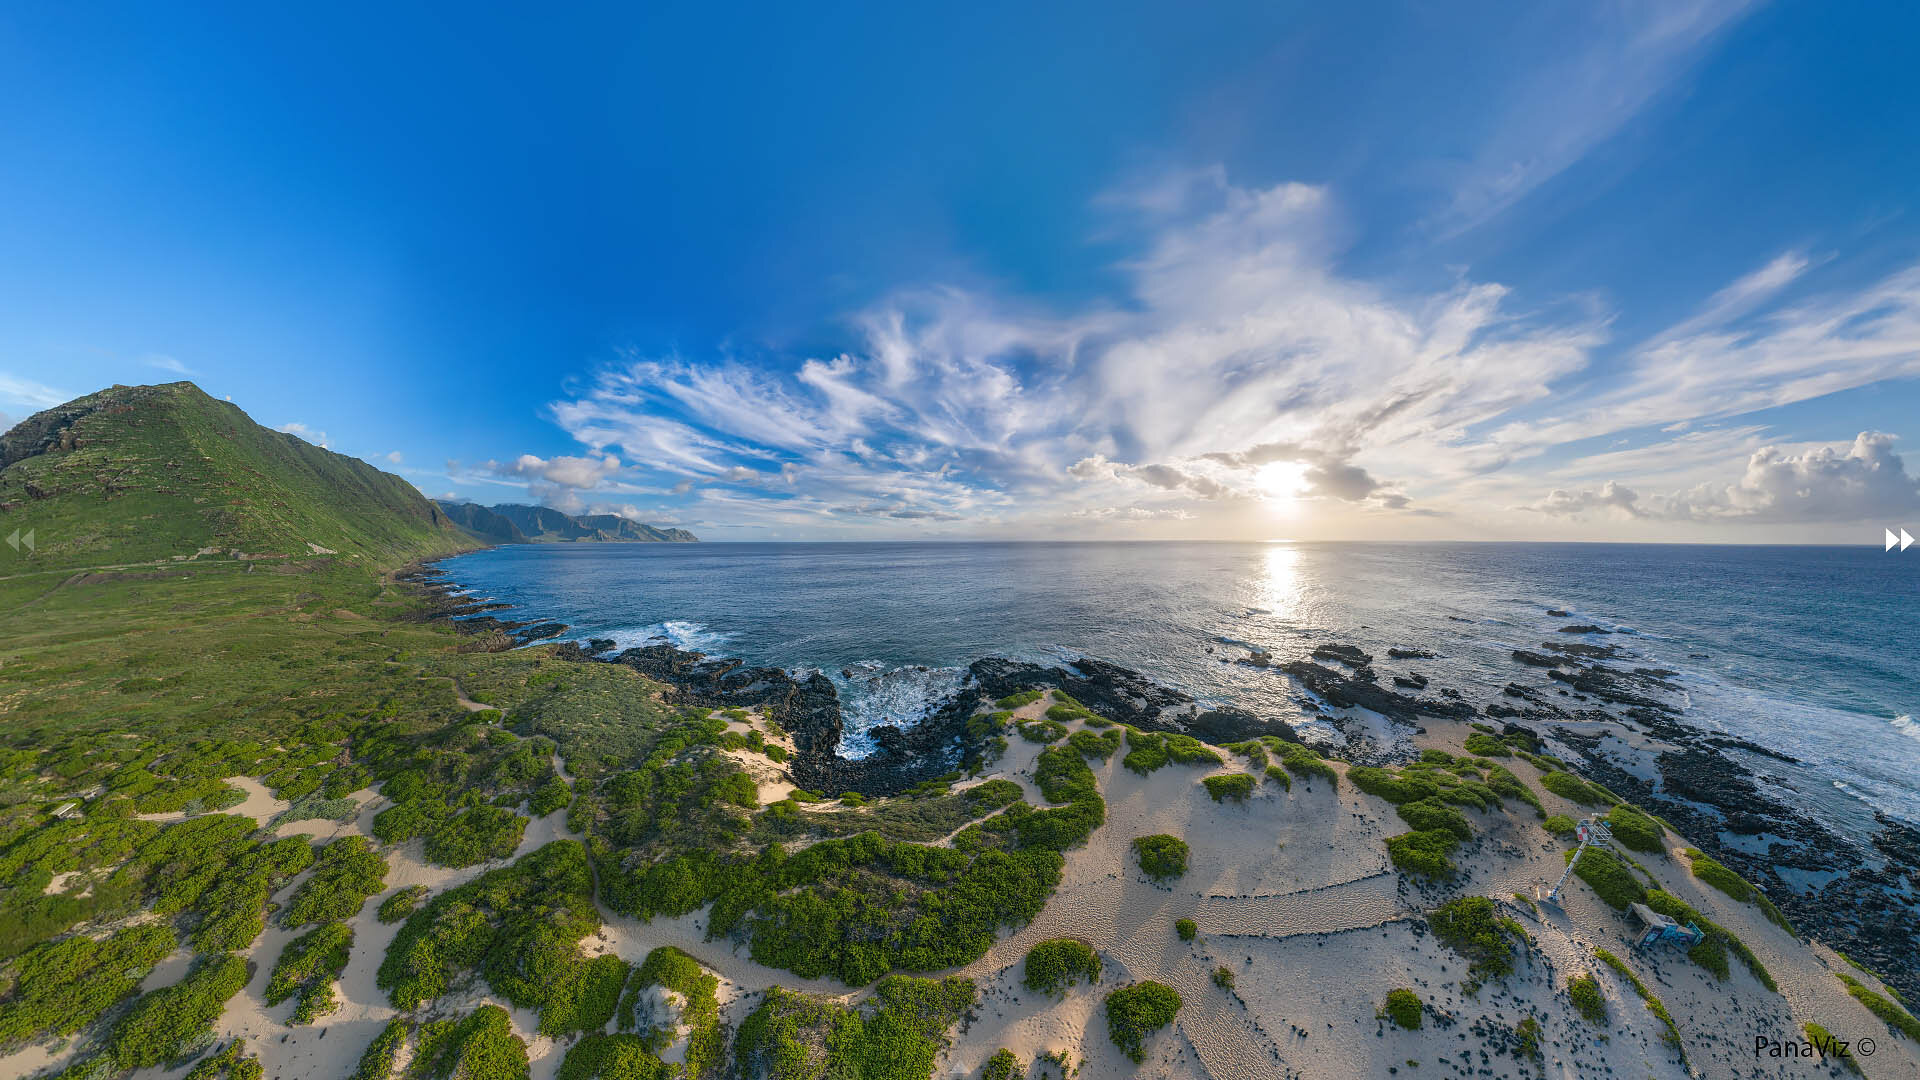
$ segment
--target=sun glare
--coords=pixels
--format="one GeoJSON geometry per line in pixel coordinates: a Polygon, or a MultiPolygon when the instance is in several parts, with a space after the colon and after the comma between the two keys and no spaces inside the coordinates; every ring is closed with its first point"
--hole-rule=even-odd
{"type": "Polygon", "coordinates": [[[1257,472],[1257,482],[1266,499],[1278,503],[1291,503],[1306,490],[1306,465],[1298,462],[1281,461],[1266,464],[1257,472]]]}

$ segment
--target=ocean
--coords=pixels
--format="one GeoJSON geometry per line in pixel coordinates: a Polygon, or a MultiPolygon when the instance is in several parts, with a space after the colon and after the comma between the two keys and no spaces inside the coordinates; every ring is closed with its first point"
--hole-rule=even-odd
{"type": "Polygon", "coordinates": [[[822,669],[839,685],[846,708],[845,754],[858,757],[872,748],[863,732],[880,723],[910,723],[961,682],[966,664],[989,654],[1050,663],[1087,655],[1119,663],[1208,701],[1301,722],[1305,714],[1287,677],[1230,661],[1257,645],[1282,662],[1334,641],[1374,651],[1382,676],[1411,668],[1480,702],[1517,674],[1510,651],[1557,639],[1620,644],[1649,666],[1673,669],[1684,692],[1685,721],[1792,755],[1800,765],[1766,761],[1814,815],[1842,828],[1870,827],[1873,808],[1920,825],[1920,635],[1920,552],[1904,557],[1872,548],[1661,545],[1125,542],[969,543],[744,543],[522,545],[473,552],[440,563],[467,592],[514,605],[500,616],[566,622],[568,639],[611,638],[623,648],[652,641],[789,669],[822,669]],[[1387,661],[1390,645],[1433,651],[1434,660],[1387,661]],[[1568,624],[1595,624],[1613,633],[1579,638],[1557,632],[1568,624]]]}

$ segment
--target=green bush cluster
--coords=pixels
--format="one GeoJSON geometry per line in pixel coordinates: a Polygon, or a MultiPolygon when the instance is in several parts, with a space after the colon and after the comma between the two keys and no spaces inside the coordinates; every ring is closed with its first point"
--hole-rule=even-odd
{"type": "Polygon", "coordinates": [[[407,1076],[432,1080],[529,1080],[530,1066],[526,1044],[512,1032],[509,1014],[498,1005],[484,1005],[459,1021],[433,1021],[422,1026],[418,1048],[407,1076]]]}
{"type": "Polygon", "coordinates": [[[985,1063],[980,1080],[1013,1080],[1024,1075],[1019,1059],[1009,1050],[1001,1047],[985,1063]]]}
{"type": "Polygon", "coordinates": [[[1658,853],[1664,850],[1664,833],[1659,821],[1625,802],[1612,807],[1605,820],[1608,824],[1614,840],[1629,849],[1645,853],[1658,853]]]}
{"type": "Polygon", "coordinates": [[[1568,992],[1571,1003],[1586,1021],[1596,1026],[1605,1026],[1607,1022],[1607,1012],[1604,997],[1595,978],[1590,972],[1571,978],[1568,984],[1568,992]]]}
{"type": "Polygon", "coordinates": [[[1044,689],[1029,688],[1004,697],[995,702],[996,708],[1004,710],[1014,710],[1040,700],[1046,693],[1044,689]]]}
{"type": "Polygon", "coordinates": [[[1885,1023],[1895,1033],[1920,1043],[1920,1021],[1894,1002],[1846,974],[1836,974],[1850,994],[1866,1008],[1885,1023]]]}
{"type": "MultiPolygon", "coordinates": [[[[1801,1026],[1806,1039],[1817,1047],[1837,1046],[1839,1041],[1824,1027],[1814,1021],[1807,1021],[1801,1026]]],[[[1837,1064],[1853,1076],[1865,1076],[1850,1049],[1848,1053],[1836,1054],[1835,1059],[1828,1059],[1822,1050],[1822,1060],[1830,1065],[1837,1064]]]]}
{"type": "Polygon", "coordinates": [[[1465,737],[1464,748],[1468,754],[1485,757],[1511,757],[1511,752],[1506,743],[1496,736],[1482,733],[1476,733],[1465,737]]]}
{"type": "Polygon", "coordinates": [[[1438,879],[1450,878],[1458,870],[1449,857],[1461,840],[1450,830],[1438,829],[1433,830],[1419,830],[1387,837],[1386,844],[1390,861],[1395,868],[1407,873],[1438,879]]]}
{"type": "Polygon", "coordinates": [[[649,1042],[636,1035],[591,1032],[576,1042],[568,1050],[557,1073],[557,1080],[679,1080],[682,1067],[660,1060],[649,1042]]]}
{"type": "Polygon", "coordinates": [[[460,887],[442,893],[410,916],[394,939],[378,971],[377,982],[397,1008],[409,1011],[444,994],[462,972],[477,971],[494,991],[517,1007],[540,1010],[542,1033],[558,1035],[609,1019],[618,1000],[620,970],[583,958],[577,944],[602,924],[593,902],[591,876],[586,854],[578,843],[563,840],[550,843],[508,867],[491,871],[460,887]]]}
{"type": "Polygon", "coordinates": [[[1735,872],[1698,849],[1690,847],[1685,849],[1694,876],[1741,902],[1756,904],[1771,922],[1790,933],[1795,932],[1791,924],[1767,896],[1735,872]]]}
{"type": "Polygon", "coordinates": [[[961,830],[949,848],[890,842],[873,832],[818,842],[790,855],[776,842],[752,856],[696,851],[636,865],[628,854],[600,848],[602,894],[613,908],[647,918],[685,913],[713,901],[709,935],[747,938],[754,959],[810,978],[830,974],[851,985],[863,985],[892,970],[927,971],[959,966],[982,955],[1001,927],[1022,925],[1037,914],[1059,879],[1062,851],[1082,843],[1104,819],[1106,805],[1082,756],[1067,747],[1049,747],[1038,756],[1034,778],[1044,797],[1061,805],[1040,809],[1018,801],[986,820],[961,830]]]}
{"type": "Polygon", "coordinates": [[[430,890],[425,884],[416,884],[398,890],[381,903],[376,916],[381,923],[390,924],[402,921],[412,914],[426,898],[430,890]]]}
{"type": "Polygon", "coordinates": [[[1580,855],[1574,866],[1574,874],[1588,884],[1605,903],[1617,910],[1624,910],[1632,903],[1644,900],[1646,890],[1629,865],[1609,850],[1598,846],[1589,846],[1580,855]]]}
{"type": "Polygon", "coordinates": [[[49,1034],[65,1036],[80,1030],[137,988],[142,977],[175,949],[173,928],[162,924],[148,924],[125,929],[99,941],[83,934],[29,949],[0,979],[0,1048],[49,1034]]]}
{"type": "Polygon", "coordinates": [[[1396,988],[1388,992],[1385,1002],[1378,1015],[1405,1030],[1418,1030],[1422,1025],[1424,1004],[1415,992],[1406,988],[1396,988]]]}
{"type": "Polygon", "coordinates": [[[1252,775],[1242,772],[1204,778],[1202,782],[1211,798],[1216,802],[1231,801],[1245,804],[1254,789],[1255,781],[1252,775]]]}
{"type": "Polygon", "coordinates": [[[1188,869],[1189,845],[1178,837],[1168,834],[1155,834],[1134,838],[1131,845],[1140,869],[1156,882],[1171,881],[1184,875],[1188,869]]]}
{"type": "Polygon", "coordinates": [[[1223,763],[1219,755],[1191,736],[1175,733],[1147,732],[1128,727],[1126,731],[1126,744],[1129,749],[1121,763],[1129,769],[1141,775],[1147,775],[1171,763],[1219,765],[1223,763]]]}
{"type": "Polygon", "coordinates": [[[1064,724],[1049,718],[1030,721],[1019,721],[1016,726],[1019,733],[1023,739],[1029,742],[1041,744],[1050,744],[1067,736],[1068,730],[1064,724]]]}
{"type": "Polygon", "coordinates": [[[1278,754],[1285,771],[1308,780],[1316,776],[1326,779],[1330,785],[1338,786],[1339,772],[1313,749],[1301,743],[1285,741],[1273,736],[1265,736],[1262,740],[1273,751],[1278,754]]]}
{"type": "Polygon", "coordinates": [[[282,951],[274,967],[265,990],[266,1004],[274,1006],[298,994],[298,1004],[288,1023],[307,1024],[338,1007],[333,995],[333,986],[348,962],[354,936],[352,929],[343,923],[331,921],[289,942],[282,951]]]}
{"type": "Polygon", "coordinates": [[[1544,819],[1541,823],[1542,828],[1554,836],[1567,837],[1575,835],[1578,824],[1572,817],[1560,814],[1554,814],[1544,819]]]}
{"type": "Polygon", "coordinates": [[[347,1080],[389,1080],[399,1052],[411,1031],[411,1022],[403,1017],[396,1017],[388,1022],[382,1030],[366,1047],[358,1061],[355,1071],[349,1076],[347,1080]]]}
{"type": "Polygon", "coordinates": [[[232,954],[220,954],[204,959],[179,983],[154,990],[140,997],[114,1028],[105,1053],[116,1070],[130,1070],[176,1063],[204,1040],[223,1011],[226,1002],[243,988],[247,980],[247,962],[232,954]]]}
{"type": "Polygon", "coordinates": [[[1468,896],[1455,899],[1427,913],[1427,923],[1437,940],[1469,960],[1469,974],[1475,984],[1512,973],[1514,967],[1512,954],[1513,924],[1498,917],[1492,901],[1485,896],[1468,896]]]}
{"type": "Polygon", "coordinates": [[[1220,965],[1213,970],[1211,977],[1214,984],[1221,988],[1231,990],[1235,984],[1235,977],[1232,969],[1224,965],[1220,965]]]}
{"type": "Polygon", "coordinates": [[[1115,1046],[1132,1061],[1138,1063],[1144,1060],[1144,1039],[1173,1021],[1182,1003],[1179,994],[1170,987],[1148,979],[1109,992],[1105,1003],[1109,1035],[1115,1046]]]}
{"type": "Polygon", "coordinates": [[[1023,984],[1031,991],[1049,994],[1059,993],[1083,977],[1091,985],[1099,981],[1103,965],[1098,952],[1085,942],[1071,938],[1057,938],[1039,942],[1029,950],[1025,958],[1023,984]]]}
{"type": "Polygon", "coordinates": [[[686,953],[669,945],[653,949],[641,964],[621,1004],[618,1019],[621,1029],[637,1031],[642,1041],[657,1054],[670,1040],[669,1031],[655,1026],[637,1013],[646,991],[657,985],[678,994],[683,1004],[677,1020],[688,1028],[687,1045],[683,1061],[687,1080],[700,1080],[725,1068],[725,1046],[717,996],[718,979],[686,953]]]}
{"type": "Polygon", "coordinates": [[[741,1075],[772,1080],[815,1080],[822,1077],[857,1077],[861,1080],[929,1080],[938,1054],[948,1045],[950,1029],[975,1006],[977,991],[972,981],[955,977],[937,980],[890,976],[880,981],[864,1005],[853,1009],[830,1000],[776,988],[768,989],[760,1006],[741,1023],[734,1045],[735,1067],[741,1075]]]}
{"type": "Polygon", "coordinates": [[[1115,726],[1099,733],[1083,730],[1072,733],[1068,740],[1070,746],[1088,760],[1106,760],[1119,750],[1122,744],[1122,731],[1115,726]]]}
{"type": "Polygon", "coordinates": [[[1569,772],[1557,770],[1544,774],[1540,782],[1543,787],[1555,794],[1581,805],[1609,805],[1616,802],[1604,789],[1569,772]]]}
{"type": "Polygon", "coordinates": [[[386,858],[373,850],[369,841],[362,836],[347,836],[336,840],[322,848],[314,860],[312,873],[291,898],[281,917],[282,924],[290,928],[349,919],[356,915],[369,897],[383,890],[388,866],[386,858]]]}
{"type": "Polygon", "coordinates": [[[1197,936],[1197,925],[1192,919],[1183,918],[1176,920],[1175,927],[1178,937],[1183,941],[1192,942],[1197,936]]]}

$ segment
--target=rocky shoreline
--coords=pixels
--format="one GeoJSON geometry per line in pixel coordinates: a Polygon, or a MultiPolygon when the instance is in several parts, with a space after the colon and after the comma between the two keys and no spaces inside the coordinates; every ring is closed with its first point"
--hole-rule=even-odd
{"type": "MultiPolygon", "coordinates": [[[[1587,776],[1664,819],[1707,853],[1761,888],[1797,925],[1881,974],[1903,993],[1920,1000],[1920,902],[1920,830],[1876,813],[1879,829],[1864,839],[1844,835],[1795,807],[1787,780],[1753,772],[1738,756],[1793,762],[1789,755],[1685,724],[1671,670],[1638,664],[1626,646],[1579,640],[1604,634],[1598,627],[1566,626],[1567,638],[1513,651],[1514,677],[1499,688],[1438,688],[1419,670],[1391,672],[1385,686],[1372,654],[1351,643],[1325,642],[1306,657],[1279,662],[1256,646],[1233,662],[1288,678],[1302,711],[1341,732],[1345,745],[1327,752],[1359,764],[1411,759],[1422,720],[1481,723],[1495,730],[1528,732],[1587,776]],[[1394,733],[1383,740],[1369,713],[1394,733]]],[[[986,738],[967,723],[983,705],[1025,688],[1058,688],[1110,719],[1146,730],[1181,732],[1217,744],[1268,735],[1297,740],[1294,724],[1232,708],[1215,708],[1129,669],[1092,658],[1052,667],[993,657],[973,661],[960,688],[910,726],[882,725],[869,730],[875,752],[857,760],[841,756],[842,706],[835,684],[820,671],[801,675],[661,645],[642,646],[611,655],[612,641],[560,643],[555,655],[578,662],[621,663],[671,688],[669,702],[699,707],[757,707],[794,736],[796,753],[789,767],[796,783],[814,791],[890,795],[960,767],[986,738]]],[[[564,635],[564,623],[506,621],[487,613],[507,606],[450,596],[444,570],[418,566],[402,576],[432,596],[428,616],[449,618],[482,649],[508,649],[564,635]]],[[[1389,646],[1385,656],[1401,668],[1435,656],[1423,650],[1389,646]]]]}

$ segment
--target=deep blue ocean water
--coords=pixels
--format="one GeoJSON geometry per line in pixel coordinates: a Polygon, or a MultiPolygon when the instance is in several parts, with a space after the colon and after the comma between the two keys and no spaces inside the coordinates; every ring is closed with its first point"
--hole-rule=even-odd
{"type": "Polygon", "coordinates": [[[1859,824],[1870,806],[1920,824],[1920,552],[1886,554],[1873,548],[1527,544],[1077,543],[871,543],[505,546],[442,562],[464,588],[515,605],[510,617],[566,621],[570,638],[610,637],[624,647],[654,640],[790,669],[820,668],[840,683],[847,702],[847,753],[865,752],[864,729],[876,723],[910,721],[958,681],[966,663],[989,654],[1052,662],[1082,654],[1112,660],[1206,699],[1292,719],[1301,713],[1284,676],[1221,661],[1245,653],[1224,642],[1257,644],[1285,661],[1329,641],[1353,642],[1379,654],[1392,645],[1428,648],[1441,658],[1407,665],[1379,659],[1383,674],[1409,665],[1480,703],[1517,673],[1510,650],[1537,647],[1567,623],[1594,623],[1619,632],[1604,638],[1680,674],[1690,723],[1752,740],[1802,759],[1800,767],[1759,759],[1758,770],[1786,777],[1820,817],[1859,824]]]}

